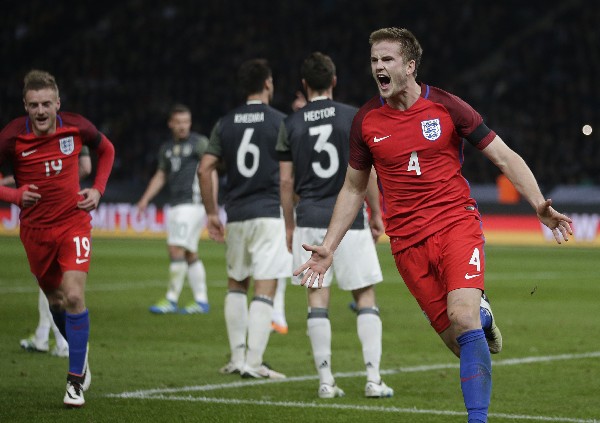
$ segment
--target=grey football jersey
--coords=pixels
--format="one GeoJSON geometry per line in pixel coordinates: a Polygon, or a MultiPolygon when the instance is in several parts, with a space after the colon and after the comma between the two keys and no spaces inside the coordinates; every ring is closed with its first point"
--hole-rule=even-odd
{"type": "Polygon", "coordinates": [[[219,120],[213,128],[207,153],[220,157],[226,168],[226,181],[224,189],[224,201],[228,222],[241,221],[261,217],[280,217],[279,182],[279,164],[276,154],[276,146],[279,127],[286,115],[264,103],[250,102],[235,109],[219,120]]]}
{"type": "Polygon", "coordinates": [[[197,174],[197,168],[200,160],[208,145],[208,138],[193,131],[187,139],[178,141],[172,140],[162,145],[159,154],[159,159],[158,168],[162,170],[166,173],[170,192],[170,197],[169,202],[171,206],[181,204],[200,203],[200,192],[197,174]]]}
{"type": "MultiPolygon", "coordinates": [[[[349,158],[349,138],[353,118],[358,109],[329,99],[324,98],[309,102],[306,106],[287,117],[280,129],[277,148],[280,161],[292,161],[294,166],[294,190],[300,197],[296,210],[296,224],[300,227],[327,228],[329,224],[337,196],[343,185],[349,158]]],[[[363,229],[365,224],[364,207],[358,214],[350,229],[363,229]]]]}

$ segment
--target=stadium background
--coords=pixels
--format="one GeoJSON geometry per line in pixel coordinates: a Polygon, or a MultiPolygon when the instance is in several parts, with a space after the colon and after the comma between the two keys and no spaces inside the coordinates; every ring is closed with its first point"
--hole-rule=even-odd
{"type": "MultiPolygon", "coordinates": [[[[207,134],[217,117],[240,101],[233,88],[236,65],[253,56],[266,56],[274,67],[276,87],[275,106],[286,112],[298,87],[298,67],[305,54],[316,49],[329,53],[338,63],[339,86],[335,98],[358,105],[376,93],[369,72],[367,35],[376,28],[395,24],[413,29],[426,50],[420,73],[423,80],[454,92],[472,103],[511,146],[524,156],[559,209],[582,216],[598,247],[599,194],[599,33],[600,3],[595,1],[546,1],[404,0],[238,1],[226,0],[168,1],[128,0],[95,2],[66,0],[3,1],[0,16],[0,125],[23,113],[21,91],[23,74],[34,66],[46,69],[58,76],[64,109],[80,112],[96,123],[116,143],[117,163],[102,205],[106,225],[128,214],[154,170],[156,150],[166,134],[166,112],[173,101],[187,102],[194,111],[196,130],[207,134]],[[582,136],[581,127],[587,121],[594,130],[589,137],[582,136]]],[[[86,398],[88,405],[74,414],[61,408],[66,361],[22,351],[16,343],[35,329],[38,290],[27,269],[25,254],[18,237],[0,236],[0,321],[5,322],[0,333],[0,422],[297,422],[371,422],[452,423],[465,421],[463,401],[456,381],[457,363],[431,329],[399,277],[387,245],[377,245],[386,283],[377,288],[384,327],[383,368],[386,382],[397,391],[393,400],[377,403],[362,397],[364,382],[355,319],[348,308],[349,296],[333,294],[330,313],[335,333],[333,347],[338,381],[348,396],[329,404],[315,401],[316,376],[307,339],[305,296],[289,287],[285,302],[290,335],[271,338],[265,359],[289,375],[291,383],[261,385],[230,379],[215,372],[226,361],[227,347],[222,299],[227,291],[223,245],[201,240],[200,250],[206,265],[212,311],[207,316],[151,316],[146,308],[164,293],[168,261],[163,234],[153,239],[94,239],[94,262],[86,295],[93,316],[92,352],[94,383],[86,398]]],[[[494,360],[494,389],[490,422],[600,422],[600,352],[598,348],[598,248],[565,248],[548,241],[548,248],[490,245],[486,249],[486,280],[505,339],[506,350],[494,360]]],[[[484,213],[486,229],[497,219],[498,235],[516,243],[515,223],[520,237],[535,219],[528,205],[498,205],[494,182],[497,172],[468,147],[464,172],[484,213]]],[[[0,207],[0,234],[4,223],[14,225],[14,210],[0,207]]],[[[186,287],[181,302],[192,298],[186,287]]],[[[495,231],[485,230],[488,241],[495,231]]]]}
{"type": "MultiPolygon", "coordinates": [[[[218,118],[241,101],[235,86],[236,69],[241,62],[252,57],[266,57],[273,67],[276,90],[273,106],[287,113],[300,85],[298,71],[302,59],[316,49],[331,55],[337,65],[339,82],[335,92],[336,99],[359,106],[377,92],[370,75],[368,34],[381,26],[403,26],[412,30],[422,43],[424,54],[418,79],[457,94],[473,105],[489,124],[529,163],[545,194],[553,198],[558,209],[583,215],[594,223],[600,211],[600,84],[596,81],[600,68],[599,3],[580,0],[558,1],[506,1],[490,3],[473,0],[437,2],[316,0],[293,2],[213,0],[201,1],[138,0],[95,2],[29,0],[4,4],[0,22],[1,51],[0,124],[22,114],[22,76],[31,68],[44,68],[55,75],[61,88],[62,109],[78,112],[92,120],[116,145],[116,161],[104,204],[135,203],[155,170],[157,148],[168,135],[165,115],[174,101],[190,105],[194,115],[194,129],[207,135],[218,118]],[[593,130],[589,137],[582,133],[583,124],[590,124],[593,130]]],[[[505,214],[532,213],[528,204],[498,205],[496,186],[497,169],[467,145],[464,172],[484,213],[505,214]]],[[[155,202],[162,208],[166,197],[164,191],[155,202]]]]}

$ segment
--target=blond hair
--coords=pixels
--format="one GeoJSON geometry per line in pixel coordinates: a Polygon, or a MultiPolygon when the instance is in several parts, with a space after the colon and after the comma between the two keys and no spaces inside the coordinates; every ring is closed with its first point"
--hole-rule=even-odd
{"type": "Polygon", "coordinates": [[[35,69],[30,71],[26,74],[24,78],[23,97],[25,97],[26,93],[31,90],[35,91],[48,88],[56,92],[57,98],[59,94],[58,86],[55,79],[53,75],[45,71],[35,69]]]}
{"type": "Polygon", "coordinates": [[[408,29],[395,27],[390,27],[386,28],[382,28],[371,33],[369,40],[371,46],[375,43],[382,41],[390,41],[400,43],[400,51],[403,58],[406,63],[412,60],[415,60],[415,68],[414,75],[416,78],[423,51],[421,46],[417,39],[408,29]]]}

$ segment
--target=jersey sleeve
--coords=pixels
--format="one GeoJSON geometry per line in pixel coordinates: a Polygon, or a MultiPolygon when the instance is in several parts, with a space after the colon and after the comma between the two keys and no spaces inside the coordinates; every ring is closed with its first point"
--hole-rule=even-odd
{"type": "Polygon", "coordinates": [[[170,166],[170,162],[166,156],[166,151],[168,147],[167,144],[162,144],[159,150],[158,158],[157,156],[158,161],[157,168],[168,173],[169,171],[170,166]]]}
{"type": "Polygon", "coordinates": [[[280,126],[278,136],[276,148],[277,154],[280,161],[292,161],[292,156],[289,141],[287,128],[285,122],[282,122],[280,126]]]}
{"type": "Polygon", "coordinates": [[[208,138],[206,136],[202,135],[198,135],[197,141],[196,141],[194,146],[195,150],[195,154],[200,158],[203,156],[207,149],[209,142],[208,138]]]}
{"type": "Polygon", "coordinates": [[[439,89],[432,88],[432,95],[431,100],[438,101],[446,107],[454,123],[456,130],[460,137],[464,138],[471,144],[480,150],[486,147],[496,136],[495,132],[486,126],[480,114],[471,106],[459,97],[439,89]]]}
{"type": "Polygon", "coordinates": [[[16,137],[25,131],[25,118],[17,118],[4,127],[0,133],[0,164],[12,163],[12,158],[14,153],[16,137]]]}
{"type": "Polygon", "coordinates": [[[363,138],[363,130],[362,130],[365,117],[373,107],[371,101],[364,106],[363,106],[353,118],[350,136],[350,144],[349,165],[356,170],[370,169],[373,163],[373,159],[370,151],[363,138]]]}
{"type": "Polygon", "coordinates": [[[62,112],[60,115],[66,125],[76,126],[79,130],[83,145],[87,145],[93,149],[97,148],[101,141],[102,135],[98,129],[89,120],[78,114],[66,112],[62,112]]]}
{"type": "Polygon", "coordinates": [[[221,157],[222,152],[221,149],[221,141],[219,133],[221,123],[220,119],[215,125],[212,130],[210,136],[208,145],[206,151],[207,154],[216,155],[214,156],[221,157]]]}

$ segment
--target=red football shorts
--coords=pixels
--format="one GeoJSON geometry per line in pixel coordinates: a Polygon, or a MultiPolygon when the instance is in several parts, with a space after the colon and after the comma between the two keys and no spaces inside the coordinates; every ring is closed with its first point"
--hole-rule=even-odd
{"type": "Polygon", "coordinates": [[[460,288],[473,288],[484,289],[484,273],[485,269],[484,248],[484,238],[481,226],[481,221],[475,218],[467,218],[452,224],[448,227],[430,236],[424,240],[395,254],[395,261],[399,272],[409,290],[415,298],[436,332],[441,333],[451,325],[447,313],[447,292],[460,288]]]}
{"type": "Polygon", "coordinates": [[[20,237],[27,255],[31,271],[37,279],[39,285],[42,290],[47,291],[58,288],[61,283],[64,272],[74,270],[88,273],[91,257],[91,223],[79,221],[75,224],[44,228],[33,228],[25,226],[20,227],[20,237]]]}

